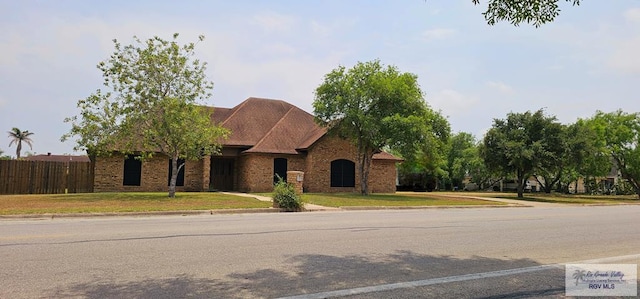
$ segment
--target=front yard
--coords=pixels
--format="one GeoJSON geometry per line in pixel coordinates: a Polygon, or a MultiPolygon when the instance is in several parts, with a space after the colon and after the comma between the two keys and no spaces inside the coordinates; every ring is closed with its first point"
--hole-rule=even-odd
{"type": "MultiPolygon", "coordinates": [[[[525,193],[523,198],[518,198],[515,193],[480,192],[479,192],[461,192],[460,195],[465,195],[479,197],[488,197],[527,201],[542,202],[566,204],[593,204],[597,205],[606,204],[640,204],[640,201],[637,195],[599,195],[577,194],[572,194],[552,193],[548,194],[544,193],[525,193]]],[[[448,192],[445,194],[458,194],[455,192],[448,192]]]]}
{"type": "Polygon", "coordinates": [[[351,193],[327,194],[303,194],[302,198],[304,202],[323,206],[334,207],[349,207],[360,206],[383,207],[431,206],[468,206],[491,205],[498,206],[506,204],[504,203],[479,199],[469,198],[458,196],[454,193],[448,196],[444,196],[437,192],[420,193],[408,192],[399,192],[395,194],[372,194],[368,196],[363,196],[359,194],[351,193]]]}
{"type": "Polygon", "coordinates": [[[257,199],[217,193],[201,192],[195,193],[177,193],[176,198],[168,198],[166,192],[145,192],[143,193],[90,193],[68,194],[32,195],[0,195],[0,215],[39,214],[95,213],[149,212],[154,211],[212,210],[217,209],[238,209],[267,208],[271,207],[271,203],[258,201],[257,199]]]}
{"type": "MultiPolygon", "coordinates": [[[[168,198],[166,192],[151,192],[137,193],[121,192],[123,193],[94,193],[39,195],[0,195],[0,215],[26,215],[49,214],[154,212],[235,209],[255,209],[272,207],[272,203],[250,197],[211,192],[200,192],[178,193],[175,199],[168,198]]],[[[303,194],[302,200],[306,203],[329,207],[400,207],[457,206],[505,206],[505,203],[488,200],[489,197],[520,200],[524,203],[531,201],[567,204],[640,204],[636,196],[570,195],[559,194],[527,193],[524,199],[519,199],[512,193],[480,192],[399,192],[395,194],[372,194],[366,197],[356,193],[322,194],[303,194]]],[[[272,194],[260,194],[265,197],[272,194]]]]}

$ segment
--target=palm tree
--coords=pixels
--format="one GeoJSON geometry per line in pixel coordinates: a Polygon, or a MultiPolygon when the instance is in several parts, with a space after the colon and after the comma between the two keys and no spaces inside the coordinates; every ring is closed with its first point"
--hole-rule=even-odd
{"type": "Polygon", "coordinates": [[[579,269],[581,270],[575,270],[574,274],[572,275],[575,280],[576,278],[576,286],[577,286],[579,282],[584,280],[584,278],[586,275],[586,270],[585,270],[579,269]]]}
{"type": "Polygon", "coordinates": [[[27,131],[29,130],[22,131],[14,126],[11,131],[7,132],[9,133],[9,138],[11,138],[11,143],[10,141],[9,147],[13,144],[15,143],[17,147],[16,152],[17,159],[18,158],[20,158],[20,154],[22,149],[22,142],[24,142],[29,145],[30,149],[32,149],[32,141],[30,137],[28,137],[34,134],[34,133],[27,131]]]}

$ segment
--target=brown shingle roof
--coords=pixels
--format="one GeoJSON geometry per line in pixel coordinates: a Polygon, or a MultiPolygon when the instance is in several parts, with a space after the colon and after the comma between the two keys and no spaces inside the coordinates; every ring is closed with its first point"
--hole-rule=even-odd
{"type": "MultiPolygon", "coordinates": [[[[252,147],[244,152],[263,153],[297,154],[297,148],[308,139],[310,132],[316,132],[323,129],[316,124],[312,115],[293,105],[280,100],[257,98],[251,97],[232,109],[214,107],[213,121],[232,131],[229,138],[223,142],[223,146],[245,146],[252,147]]],[[[311,144],[323,135],[317,135],[316,139],[311,141],[311,144]]]]}
{"type": "Polygon", "coordinates": [[[401,162],[399,161],[404,161],[404,159],[397,157],[389,153],[382,151],[383,152],[376,153],[374,154],[373,159],[376,160],[391,160],[401,162]]]}
{"type": "MultiPolygon", "coordinates": [[[[258,98],[251,97],[233,108],[221,108],[215,107],[212,116],[213,122],[226,128],[231,131],[230,137],[222,142],[222,146],[238,146],[249,147],[244,153],[270,153],[297,154],[299,150],[306,150],[327,133],[326,129],[318,125],[312,115],[293,105],[281,100],[258,98]]],[[[386,152],[374,155],[374,159],[393,160],[401,161],[402,160],[386,152]]]]}

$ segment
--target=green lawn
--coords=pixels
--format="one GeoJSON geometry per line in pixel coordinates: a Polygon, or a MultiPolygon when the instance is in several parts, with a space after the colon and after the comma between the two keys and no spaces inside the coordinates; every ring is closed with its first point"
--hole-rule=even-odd
{"type": "Polygon", "coordinates": [[[622,196],[603,196],[573,195],[573,196],[554,194],[525,194],[523,198],[517,198],[517,195],[505,196],[498,196],[502,198],[518,200],[540,202],[559,203],[572,204],[614,204],[631,203],[640,204],[640,200],[636,197],[622,196]]]}
{"type": "Polygon", "coordinates": [[[382,206],[389,207],[424,206],[462,206],[485,205],[505,205],[504,203],[460,197],[442,196],[435,192],[427,193],[407,193],[385,194],[372,194],[368,196],[363,196],[359,194],[351,193],[327,194],[303,194],[302,198],[303,202],[308,203],[331,207],[340,207],[371,206],[378,207],[382,206]]]}
{"type": "Polygon", "coordinates": [[[130,212],[171,211],[194,210],[231,209],[262,208],[272,207],[270,202],[262,202],[252,198],[208,192],[177,193],[176,198],[172,199],[168,198],[166,192],[158,193],[147,192],[137,193],[124,192],[122,193],[92,193],[70,194],[36,195],[0,195],[0,215],[37,214],[84,213],[107,213],[130,212]]]}
{"type": "MultiPolygon", "coordinates": [[[[166,192],[150,193],[152,192],[138,193],[124,192],[120,193],[98,193],[43,195],[0,195],[0,215],[39,214],[84,213],[110,213],[133,212],[172,211],[202,210],[268,208],[273,205],[269,202],[263,202],[252,198],[209,192],[178,193],[175,199],[169,199],[166,192]]],[[[422,193],[401,192],[394,194],[374,194],[367,196],[362,196],[356,193],[324,194],[303,194],[303,202],[331,207],[396,207],[419,206],[449,206],[504,205],[504,203],[489,201],[471,197],[491,197],[544,202],[572,204],[608,204],[631,203],[640,204],[640,200],[635,196],[575,195],[534,193],[526,193],[524,199],[518,199],[514,193],[476,192],[428,192],[422,193]]],[[[268,192],[260,195],[271,196],[268,192]]]]}
{"type": "Polygon", "coordinates": [[[572,204],[626,204],[631,203],[636,204],[640,204],[640,201],[637,195],[598,195],[576,194],[572,194],[552,193],[548,194],[544,193],[525,193],[523,198],[517,198],[517,194],[503,192],[499,193],[493,192],[446,192],[445,194],[458,194],[462,196],[488,197],[540,202],[572,204]]]}

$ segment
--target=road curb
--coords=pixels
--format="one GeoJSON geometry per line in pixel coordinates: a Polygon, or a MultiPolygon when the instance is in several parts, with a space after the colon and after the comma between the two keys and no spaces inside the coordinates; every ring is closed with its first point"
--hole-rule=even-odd
{"type": "Polygon", "coordinates": [[[129,216],[134,217],[138,216],[142,217],[147,216],[179,216],[202,215],[227,214],[254,213],[275,213],[282,212],[278,209],[270,208],[258,208],[254,209],[230,209],[208,210],[193,210],[171,211],[143,212],[129,212],[107,213],[76,213],[54,214],[32,214],[10,215],[0,215],[0,219],[44,219],[67,218],[80,218],[103,217],[119,217],[123,216],[125,217],[129,216]]]}
{"type": "MultiPolygon", "coordinates": [[[[254,209],[229,209],[207,210],[192,210],[170,211],[144,212],[128,212],[106,213],[77,213],[55,214],[31,214],[9,215],[0,215],[0,219],[44,219],[67,218],[81,218],[104,217],[134,217],[157,216],[181,216],[204,215],[229,214],[243,214],[266,213],[288,213],[285,211],[274,208],[258,208],[254,209]]],[[[300,211],[304,212],[356,211],[380,210],[410,210],[433,209],[453,209],[476,208],[496,208],[519,207],[531,207],[531,206],[512,204],[506,205],[488,205],[466,206],[398,206],[394,207],[384,206],[352,206],[316,208],[300,211]]]]}
{"type": "MultiPolygon", "coordinates": [[[[163,216],[179,216],[229,214],[243,214],[266,213],[288,213],[285,211],[274,208],[258,208],[254,209],[229,209],[207,210],[192,210],[170,211],[144,212],[129,212],[107,213],[78,213],[56,214],[32,214],[10,215],[0,215],[0,219],[44,219],[67,218],[115,217],[128,217],[163,216]]],[[[361,211],[382,210],[416,210],[439,209],[459,209],[482,208],[531,208],[534,206],[523,204],[508,204],[504,205],[472,205],[450,206],[350,206],[315,208],[301,211],[302,212],[361,211]]],[[[585,205],[586,206],[601,206],[595,204],[585,205]]],[[[604,203],[603,206],[608,206],[604,203]]]]}
{"type": "Polygon", "coordinates": [[[455,209],[478,208],[509,208],[513,207],[526,208],[532,207],[532,206],[516,204],[509,204],[505,205],[480,205],[450,206],[343,206],[339,209],[346,210],[350,210],[354,211],[361,210],[365,211],[368,210],[409,210],[432,209],[455,209]]]}

